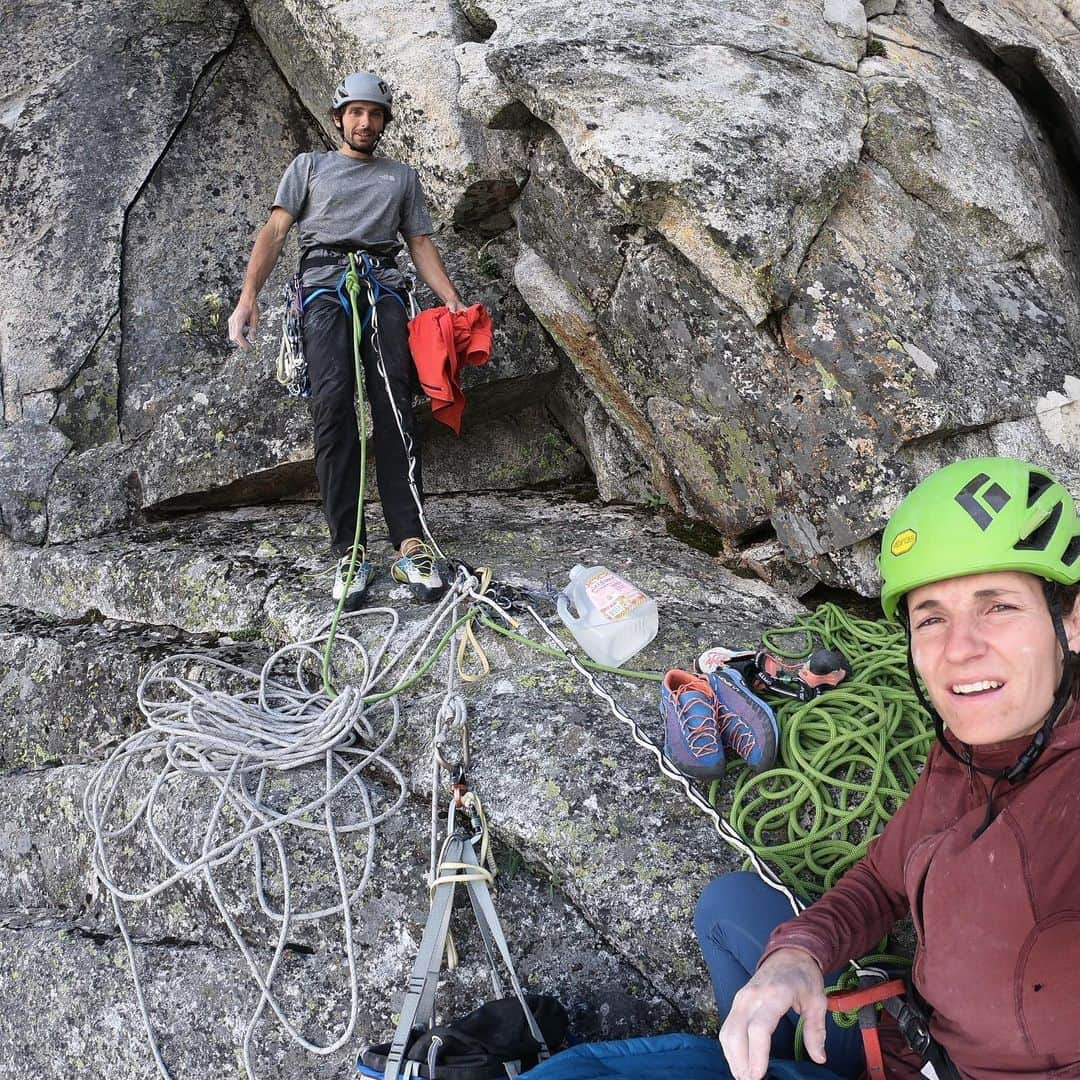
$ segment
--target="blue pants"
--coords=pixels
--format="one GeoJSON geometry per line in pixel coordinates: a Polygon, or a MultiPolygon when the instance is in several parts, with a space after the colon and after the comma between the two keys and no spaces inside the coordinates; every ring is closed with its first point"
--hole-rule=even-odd
{"type": "MultiPolygon", "coordinates": [[[[720,1016],[726,1017],[735,995],[752,975],[769,936],[776,927],[794,915],[784,895],[766,885],[753,872],[737,872],[714,879],[701,895],[695,915],[695,929],[704,958],[709,969],[720,1016]]],[[[839,1028],[827,1013],[826,1028],[827,1068],[838,1076],[854,1080],[861,1075],[866,1066],[858,1027],[839,1028]]],[[[778,1026],[772,1040],[771,1057],[788,1061],[793,1058],[797,1014],[791,1012],[778,1026]]],[[[834,984],[839,972],[825,978],[826,985],[834,984]]]]}

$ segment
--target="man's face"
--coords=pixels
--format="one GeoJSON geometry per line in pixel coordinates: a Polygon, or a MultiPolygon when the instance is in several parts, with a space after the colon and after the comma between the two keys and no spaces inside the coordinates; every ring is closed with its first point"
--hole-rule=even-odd
{"type": "Polygon", "coordinates": [[[365,156],[372,154],[385,125],[385,114],[383,106],[377,103],[360,101],[352,101],[345,105],[337,122],[345,144],[356,153],[365,156]]]}
{"type": "MultiPolygon", "coordinates": [[[[907,595],[913,661],[933,703],[948,729],[963,742],[975,746],[995,743],[1038,731],[1050,709],[1062,670],[1062,658],[1040,579],[1030,574],[1008,571],[961,576],[917,588],[907,595]]],[[[1075,611],[1065,618],[1065,628],[1074,650],[1080,642],[1080,619],[1075,611]]]]}

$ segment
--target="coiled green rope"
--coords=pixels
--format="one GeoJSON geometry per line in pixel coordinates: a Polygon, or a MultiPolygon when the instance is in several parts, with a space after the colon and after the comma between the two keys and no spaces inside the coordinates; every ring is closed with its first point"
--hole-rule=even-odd
{"type": "MultiPolygon", "coordinates": [[[[767,631],[761,640],[769,651],[788,658],[807,655],[817,644],[843,652],[853,672],[839,687],[826,691],[808,703],[772,698],[781,732],[777,767],[756,776],[739,763],[727,818],[792,889],[810,898],[824,893],[855,862],[911,791],[934,737],[932,725],[914,695],[907,674],[905,633],[897,623],[856,618],[834,604],[824,604],[789,628],[767,631]]],[[[710,786],[709,800],[716,807],[722,785],[718,780],[710,786]]]]}

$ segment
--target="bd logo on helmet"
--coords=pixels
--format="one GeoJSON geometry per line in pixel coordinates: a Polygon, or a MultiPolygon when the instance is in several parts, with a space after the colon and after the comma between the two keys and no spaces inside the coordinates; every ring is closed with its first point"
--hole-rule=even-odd
{"type": "Polygon", "coordinates": [[[893,556],[900,556],[910,551],[915,544],[917,539],[917,533],[911,529],[905,529],[895,537],[891,544],[890,551],[893,556]]]}
{"type": "Polygon", "coordinates": [[[955,497],[955,501],[966,511],[983,532],[992,523],[994,516],[1004,508],[1010,500],[1010,496],[997,482],[991,482],[989,477],[984,473],[979,473],[955,497]]]}

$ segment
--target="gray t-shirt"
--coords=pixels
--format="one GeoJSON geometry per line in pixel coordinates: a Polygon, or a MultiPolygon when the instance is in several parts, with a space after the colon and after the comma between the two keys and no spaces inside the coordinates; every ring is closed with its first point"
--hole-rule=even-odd
{"type": "MultiPolygon", "coordinates": [[[[283,208],[297,220],[301,250],[324,245],[343,245],[395,256],[402,248],[398,235],[407,240],[434,232],[417,172],[411,167],[387,158],[356,159],[337,152],[302,153],[287,167],[275,195],[274,206],[283,208]]],[[[304,281],[306,285],[322,285],[338,279],[340,271],[329,267],[305,270],[304,281]]]]}

